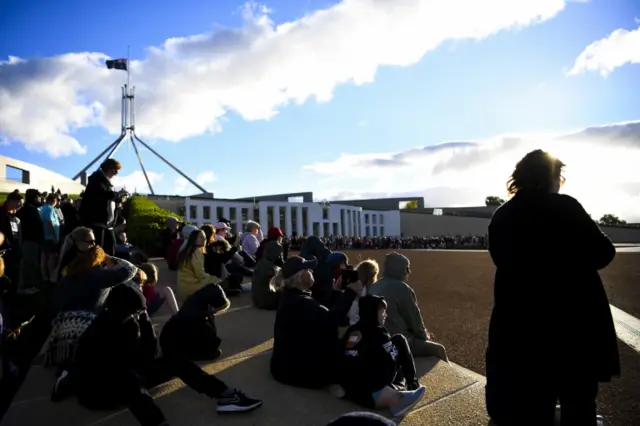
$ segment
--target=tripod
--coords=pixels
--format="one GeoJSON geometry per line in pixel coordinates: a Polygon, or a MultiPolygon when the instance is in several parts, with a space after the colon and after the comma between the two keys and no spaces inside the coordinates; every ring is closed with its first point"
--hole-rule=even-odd
{"type": "Polygon", "coordinates": [[[158,158],[193,185],[205,194],[209,194],[209,192],[175,166],[168,160],[139,138],[135,132],[135,112],[134,108],[135,88],[130,86],[130,84],[125,84],[122,88],[121,113],[121,133],[117,139],[108,146],[99,154],[86,166],[71,179],[74,180],[81,178],[81,183],[86,186],[87,171],[109,151],[107,158],[112,158],[121,145],[127,138],[133,147],[142,171],[149,188],[151,195],[155,195],[154,191],[138,150],[136,141],[147,149],[158,158]]]}

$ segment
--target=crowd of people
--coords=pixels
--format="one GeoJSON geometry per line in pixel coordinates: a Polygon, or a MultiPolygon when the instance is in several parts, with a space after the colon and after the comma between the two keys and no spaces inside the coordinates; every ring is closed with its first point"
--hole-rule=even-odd
{"type": "MultiPolygon", "coordinates": [[[[487,235],[481,236],[466,235],[446,236],[416,236],[384,237],[380,236],[376,237],[351,237],[339,236],[319,237],[324,244],[334,250],[347,249],[460,249],[487,249],[487,235]]],[[[299,250],[304,244],[307,237],[299,236],[294,236],[288,239],[292,249],[299,250]]]]}
{"type": "MultiPolygon", "coordinates": [[[[287,238],[278,227],[270,227],[265,234],[260,223],[249,221],[243,234],[233,236],[228,219],[197,228],[169,217],[160,237],[169,271],[162,288],[156,286],[160,279],[158,268],[140,253],[132,254],[118,209],[127,193],[114,190],[111,180],[122,168],[116,160],[108,159],[91,175],[81,200],[73,203],[58,194],[28,190],[24,199],[18,192],[10,193],[0,213],[0,274],[3,278],[1,315],[3,319],[1,400],[5,411],[43,344],[46,364],[57,371],[50,399],[57,402],[75,395],[81,405],[96,411],[126,405],[142,426],[160,426],[169,424],[147,390],[176,377],[198,392],[216,400],[217,413],[250,412],[263,404],[205,372],[194,362],[219,358],[225,345],[216,330],[216,316],[231,307],[230,298],[249,292],[255,308],[275,311],[270,373],[275,380],[288,386],[321,389],[366,408],[386,409],[394,417],[405,416],[426,392],[416,371],[414,357],[432,356],[449,363],[446,349],[425,326],[414,290],[409,283],[412,272],[409,257],[394,251],[387,252],[381,265],[371,258],[353,264],[343,249],[369,246],[384,249],[431,247],[452,244],[486,244],[486,237],[340,238],[287,238]],[[171,315],[158,335],[150,320],[165,305],[171,315]],[[118,255],[117,246],[125,246],[126,259],[118,255]],[[290,248],[300,252],[290,256],[290,248]]],[[[619,374],[617,344],[607,298],[597,272],[614,258],[616,249],[575,199],[559,194],[564,164],[538,149],[519,161],[508,184],[513,197],[496,211],[489,228],[490,254],[496,266],[495,299],[489,330],[486,399],[488,413],[497,425],[552,425],[559,398],[563,426],[595,426],[601,421],[594,406],[599,383],[619,374]],[[558,233],[577,243],[575,259],[546,243],[558,233]],[[548,348],[554,348],[555,356],[544,356],[531,345],[535,337],[548,348]],[[591,341],[590,350],[584,351],[584,341],[591,341]],[[532,242],[532,232],[541,238],[532,242]]],[[[396,424],[372,414],[350,413],[330,424],[396,424]]]]}

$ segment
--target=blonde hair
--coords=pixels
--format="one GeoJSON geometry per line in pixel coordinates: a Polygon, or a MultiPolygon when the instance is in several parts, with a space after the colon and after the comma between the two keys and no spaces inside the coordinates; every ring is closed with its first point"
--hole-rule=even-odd
{"type": "Polygon", "coordinates": [[[3,259],[0,255],[0,277],[3,277],[5,272],[5,264],[3,259]]]}
{"type": "Polygon", "coordinates": [[[62,246],[60,253],[60,259],[62,259],[67,252],[74,246],[77,241],[85,240],[87,236],[93,233],[92,229],[85,227],[76,227],[65,239],[62,246]]]}
{"type": "Polygon", "coordinates": [[[153,264],[149,263],[144,263],[139,266],[140,270],[144,272],[146,276],[145,283],[149,285],[153,285],[157,284],[158,280],[158,271],[157,267],[153,264]]]}
{"type": "Polygon", "coordinates": [[[134,277],[133,281],[140,285],[147,283],[148,279],[147,275],[143,269],[139,268],[135,276],[134,277]]]}
{"type": "Polygon", "coordinates": [[[100,246],[95,246],[86,252],[79,253],[70,264],[66,267],[66,276],[77,276],[86,273],[94,267],[103,264],[106,259],[106,254],[100,246]]]}
{"type": "Polygon", "coordinates": [[[277,268],[278,270],[275,276],[271,280],[269,285],[276,291],[278,291],[284,288],[297,288],[300,282],[300,277],[302,272],[305,271],[300,271],[294,275],[288,278],[284,278],[283,272],[282,268],[277,268]]]}
{"type": "Polygon", "coordinates": [[[377,278],[379,274],[379,266],[377,262],[373,259],[367,259],[360,262],[355,268],[358,273],[359,279],[365,288],[369,288],[377,278]]]}

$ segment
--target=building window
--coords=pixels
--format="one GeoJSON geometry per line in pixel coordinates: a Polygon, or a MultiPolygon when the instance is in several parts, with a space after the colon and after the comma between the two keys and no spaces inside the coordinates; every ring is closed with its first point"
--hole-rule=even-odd
{"type": "Polygon", "coordinates": [[[260,213],[259,208],[254,208],[253,211],[253,220],[257,222],[260,222],[260,213]]]}
{"type": "Polygon", "coordinates": [[[285,235],[289,235],[290,234],[287,223],[286,222],[286,207],[279,207],[279,219],[280,227],[282,231],[285,235]]]}
{"type": "Polygon", "coordinates": [[[382,225],[379,230],[380,232],[380,236],[383,237],[385,236],[384,228],[382,225]]]}
{"type": "Polygon", "coordinates": [[[365,212],[364,217],[365,223],[367,226],[370,222],[369,221],[369,214],[366,214],[365,212]]]}
{"type": "Polygon", "coordinates": [[[230,211],[229,215],[230,215],[229,219],[232,221],[235,221],[237,218],[237,208],[235,207],[230,207],[230,211]]]}
{"type": "Polygon", "coordinates": [[[375,225],[377,224],[377,216],[378,215],[374,214],[372,216],[372,224],[375,225]]]}
{"type": "Polygon", "coordinates": [[[333,234],[334,236],[338,236],[339,234],[338,224],[336,223],[334,223],[332,224],[333,228],[333,234]]]}
{"type": "Polygon", "coordinates": [[[320,223],[318,222],[313,222],[313,234],[311,235],[318,236],[319,236],[320,230],[320,223]]]}
{"type": "Polygon", "coordinates": [[[359,227],[356,221],[356,212],[354,212],[352,216],[352,232],[353,236],[358,236],[359,231],[359,227]]]}
{"type": "Polygon", "coordinates": [[[322,216],[323,220],[328,220],[329,218],[329,207],[327,206],[323,206],[322,211],[322,216]]]}
{"type": "Polygon", "coordinates": [[[219,220],[224,217],[223,207],[217,207],[216,210],[216,221],[219,220]]]}
{"type": "Polygon", "coordinates": [[[376,237],[377,237],[377,227],[373,227],[372,229],[373,233],[373,236],[376,237]]]}
{"type": "Polygon", "coordinates": [[[380,225],[383,225],[384,223],[384,216],[385,215],[381,214],[379,216],[379,221],[380,225]]]}
{"type": "Polygon", "coordinates": [[[193,205],[189,206],[189,218],[192,219],[196,219],[197,217],[197,206],[193,205]]]}
{"type": "Polygon", "coordinates": [[[298,207],[291,207],[291,222],[292,230],[291,234],[297,236],[297,219],[298,207]]]}
{"type": "Polygon", "coordinates": [[[345,220],[345,212],[342,208],[340,211],[340,223],[343,237],[346,233],[345,220]]]}
{"type": "Polygon", "coordinates": [[[367,225],[365,229],[365,234],[367,237],[371,236],[370,229],[369,225],[368,227],[367,225]]]}
{"type": "Polygon", "coordinates": [[[209,206],[203,206],[203,219],[206,220],[210,220],[211,218],[211,207],[209,206]]]}
{"type": "Polygon", "coordinates": [[[267,216],[268,228],[270,228],[274,226],[274,208],[270,206],[268,207],[267,208],[267,216]]]}
{"type": "Polygon", "coordinates": [[[249,220],[249,209],[247,208],[243,208],[241,209],[242,221],[244,221],[245,222],[249,220]]]}
{"type": "Polygon", "coordinates": [[[303,236],[309,236],[308,229],[308,207],[303,207],[302,210],[302,218],[303,232],[303,236]]]}
{"type": "Polygon", "coordinates": [[[324,222],[323,225],[324,237],[329,236],[331,232],[330,231],[330,224],[326,222],[324,222]]]}

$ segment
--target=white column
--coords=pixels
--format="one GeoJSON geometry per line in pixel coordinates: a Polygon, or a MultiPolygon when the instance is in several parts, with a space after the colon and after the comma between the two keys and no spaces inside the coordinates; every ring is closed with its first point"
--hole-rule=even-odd
{"type": "MultiPolygon", "coordinates": [[[[227,206],[223,206],[223,217],[227,219],[228,220],[230,220],[229,211],[229,207],[227,206]]],[[[217,222],[220,218],[216,217],[214,220],[217,222]]]]}
{"type": "Polygon", "coordinates": [[[274,227],[280,227],[280,206],[276,206],[273,208],[274,216],[273,214],[274,227]]]}
{"type": "Polygon", "coordinates": [[[288,205],[285,208],[285,226],[284,224],[285,229],[282,231],[289,237],[292,233],[292,220],[291,207],[292,206],[288,205]]]}
{"type": "Polygon", "coordinates": [[[324,237],[324,220],[322,220],[322,216],[321,215],[319,222],[319,233],[318,237],[324,237]]]}
{"type": "Polygon", "coordinates": [[[298,205],[296,209],[296,232],[298,236],[303,236],[303,228],[302,209],[302,205],[298,205]]]}
{"type": "Polygon", "coordinates": [[[267,212],[268,207],[267,205],[261,202],[259,204],[259,222],[262,228],[265,233],[268,229],[268,210],[267,212]]]}

